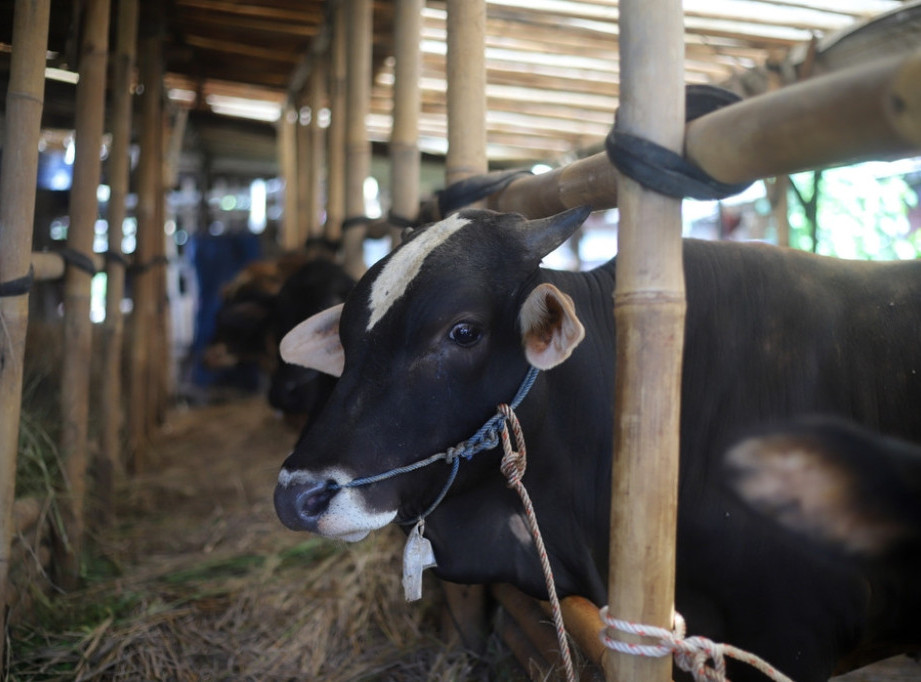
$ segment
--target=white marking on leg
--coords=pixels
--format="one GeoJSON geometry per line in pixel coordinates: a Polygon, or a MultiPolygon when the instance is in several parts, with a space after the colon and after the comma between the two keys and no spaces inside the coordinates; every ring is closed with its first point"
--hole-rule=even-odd
{"type": "Polygon", "coordinates": [[[386,265],[373,283],[369,303],[371,314],[367,328],[369,332],[399,298],[401,298],[409,285],[418,274],[425,260],[431,252],[461,228],[470,223],[472,219],[459,217],[455,214],[429,228],[400,248],[386,265]]]}

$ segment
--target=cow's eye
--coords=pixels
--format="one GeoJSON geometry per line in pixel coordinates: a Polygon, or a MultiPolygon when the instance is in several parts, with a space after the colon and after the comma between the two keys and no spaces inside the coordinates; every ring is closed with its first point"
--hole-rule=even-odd
{"type": "Polygon", "coordinates": [[[468,347],[477,343],[480,339],[482,335],[481,329],[477,326],[468,322],[461,322],[453,326],[449,334],[450,339],[462,347],[468,347]]]}

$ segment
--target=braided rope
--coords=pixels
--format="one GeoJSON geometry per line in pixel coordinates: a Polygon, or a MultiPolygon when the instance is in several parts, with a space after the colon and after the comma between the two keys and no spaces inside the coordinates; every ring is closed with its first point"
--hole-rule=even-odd
{"type": "Polygon", "coordinates": [[[513,407],[502,403],[498,409],[503,418],[500,431],[504,454],[500,464],[501,471],[508,481],[508,486],[519,494],[526,513],[526,517],[538,552],[546,583],[554,623],[567,681],[574,682],[575,675],[563,621],[561,609],[547,552],[540,532],[532,502],[522,482],[526,467],[526,448],[523,433],[513,407]],[[517,451],[513,450],[509,433],[510,428],[514,434],[517,451]]]}
{"type": "Polygon", "coordinates": [[[673,631],[662,628],[634,623],[614,618],[608,614],[608,607],[604,606],[600,611],[601,618],[607,627],[601,631],[600,639],[606,647],[621,653],[651,657],[674,655],[676,664],[681,669],[690,673],[696,682],[727,682],[725,656],[729,656],[750,665],[775,682],[792,682],[792,680],[762,659],[755,655],[728,644],[719,644],[701,636],[685,637],[686,629],[685,621],[679,613],[675,612],[675,627],[673,631]],[[633,644],[614,639],[613,630],[648,638],[656,638],[660,642],[656,645],[633,644]]]}

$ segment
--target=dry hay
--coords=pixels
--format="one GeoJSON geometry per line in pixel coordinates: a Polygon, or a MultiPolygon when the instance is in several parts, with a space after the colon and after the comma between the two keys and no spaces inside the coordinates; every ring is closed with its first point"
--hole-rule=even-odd
{"type": "Polygon", "coordinates": [[[157,470],[134,479],[120,489],[117,526],[94,534],[85,570],[86,587],[43,604],[32,621],[13,628],[7,648],[9,680],[455,680],[514,679],[518,674],[506,650],[492,640],[485,658],[445,644],[438,638],[441,601],[437,582],[427,575],[423,602],[406,604],[399,579],[403,534],[391,527],[354,546],[285,530],[275,517],[270,496],[278,467],[294,439],[258,400],[175,413],[151,452],[157,470]]]}

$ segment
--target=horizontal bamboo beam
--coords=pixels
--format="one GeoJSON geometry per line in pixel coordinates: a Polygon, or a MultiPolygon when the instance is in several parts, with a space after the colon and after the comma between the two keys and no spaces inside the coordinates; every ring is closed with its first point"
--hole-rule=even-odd
{"type": "Polygon", "coordinates": [[[725,182],[742,182],[809,169],[912,154],[921,150],[921,50],[907,57],[886,59],[807,80],[724,108],[690,123],[686,132],[686,155],[716,179],[725,182]]]}
{"type": "MultiPolygon", "coordinates": [[[[867,160],[905,157],[921,153],[921,65],[921,50],[905,57],[882,60],[855,68],[826,75],[735,103],[690,122],[685,130],[685,156],[717,180],[729,183],[741,183],[808,169],[843,165],[867,160]]],[[[581,204],[591,204],[596,210],[617,207],[617,174],[604,151],[542,175],[519,178],[489,200],[490,209],[521,212],[532,218],[548,216],[581,204]]]]}
{"type": "MultiPolygon", "coordinates": [[[[57,280],[63,277],[66,271],[67,263],[65,259],[61,254],[53,252],[33,252],[31,255],[31,262],[33,270],[33,276],[35,281],[52,281],[57,280]]],[[[105,264],[105,257],[101,254],[93,254],[91,258],[97,272],[104,272],[105,264]]]]}

